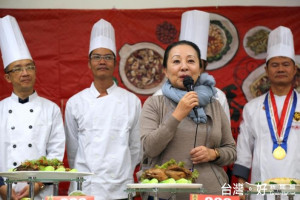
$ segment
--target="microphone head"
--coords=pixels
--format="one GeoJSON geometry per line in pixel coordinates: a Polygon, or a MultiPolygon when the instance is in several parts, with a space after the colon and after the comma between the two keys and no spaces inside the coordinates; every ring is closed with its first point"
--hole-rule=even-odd
{"type": "Polygon", "coordinates": [[[191,76],[185,76],[183,81],[183,85],[187,88],[189,88],[189,87],[194,85],[194,81],[191,76]]]}

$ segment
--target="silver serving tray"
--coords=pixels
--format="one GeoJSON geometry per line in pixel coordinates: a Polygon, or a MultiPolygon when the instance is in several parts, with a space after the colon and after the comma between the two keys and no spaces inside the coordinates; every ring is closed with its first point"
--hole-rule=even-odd
{"type": "Polygon", "coordinates": [[[299,193],[300,191],[300,185],[298,184],[264,184],[264,183],[260,185],[254,184],[252,184],[247,182],[245,183],[244,184],[244,189],[246,189],[252,192],[257,193],[266,193],[287,192],[292,192],[299,193]]]}
{"type": "Polygon", "coordinates": [[[36,179],[53,180],[68,180],[77,179],[77,178],[86,176],[93,175],[93,173],[85,172],[65,172],[45,171],[15,171],[13,172],[0,172],[0,176],[7,178],[10,180],[26,180],[31,177],[35,177],[36,179]]]}
{"type": "Polygon", "coordinates": [[[194,183],[186,184],[176,184],[178,183],[174,184],[160,183],[154,184],[148,183],[146,184],[127,184],[127,188],[133,189],[137,189],[154,188],[164,188],[181,189],[198,189],[202,188],[202,184],[192,184],[194,183]]]}

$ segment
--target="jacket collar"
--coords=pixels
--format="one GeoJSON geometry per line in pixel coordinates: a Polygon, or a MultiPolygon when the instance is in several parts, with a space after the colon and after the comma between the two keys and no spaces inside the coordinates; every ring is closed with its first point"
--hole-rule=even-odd
{"type": "MultiPolygon", "coordinates": [[[[95,88],[94,82],[92,82],[90,89],[91,93],[93,97],[98,98],[100,95],[99,91],[95,88]]],[[[116,83],[114,82],[112,86],[107,89],[107,93],[110,94],[114,91],[117,87],[116,83]]]]}
{"type": "Polygon", "coordinates": [[[11,94],[11,98],[16,102],[18,103],[22,103],[22,104],[24,103],[31,102],[38,96],[36,91],[34,91],[34,93],[30,95],[30,96],[25,99],[21,100],[23,99],[21,99],[14,93],[11,94]]]}

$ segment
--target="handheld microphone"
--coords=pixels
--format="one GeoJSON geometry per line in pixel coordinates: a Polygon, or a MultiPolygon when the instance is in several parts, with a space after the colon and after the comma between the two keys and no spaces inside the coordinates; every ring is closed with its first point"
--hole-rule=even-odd
{"type": "MultiPolygon", "coordinates": [[[[194,81],[191,76],[185,76],[183,82],[183,84],[189,93],[189,91],[194,91],[194,81]]],[[[197,109],[199,107],[195,106],[193,109],[194,112],[197,118],[198,118],[198,114],[197,109]]]]}

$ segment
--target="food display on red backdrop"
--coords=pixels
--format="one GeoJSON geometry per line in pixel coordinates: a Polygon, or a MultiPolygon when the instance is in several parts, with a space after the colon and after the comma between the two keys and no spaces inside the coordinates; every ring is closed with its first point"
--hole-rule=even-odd
{"type": "Polygon", "coordinates": [[[267,27],[263,26],[258,26],[251,28],[245,35],[243,41],[243,45],[246,52],[250,57],[257,59],[265,59],[266,57],[267,48],[268,36],[271,30],[267,27]]]}
{"type": "Polygon", "coordinates": [[[207,53],[207,61],[208,63],[207,70],[213,70],[224,66],[234,57],[237,52],[239,44],[239,38],[238,33],[236,28],[231,21],[227,18],[221,15],[213,13],[210,13],[210,22],[209,33],[207,53]]]}
{"type": "Polygon", "coordinates": [[[223,26],[221,22],[216,20],[212,20],[211,22],[210,20],[209,34],[209,38],[207,52],[207,61],[210,62],[217,61],[221,59],[223,55],[227,53],[230,48],[230,44],[232,43],[232,36],[228,30],[223,26]]]}
{"type": "Polygon", "coordinates": [[[164,82],[165,78],[163,71],[163,58],[164,50],[160,47],[152,43],[145,43],[138,43],[134,45],[130,45],[126,44],[121,48],[120,52],[120,70],[119,68],[121,78],[127,88],[137,93],[142,94],[152,94],[160,88],[164,82]]]}

